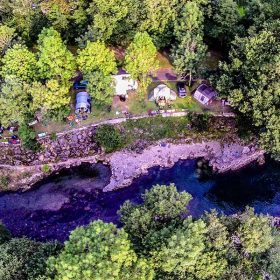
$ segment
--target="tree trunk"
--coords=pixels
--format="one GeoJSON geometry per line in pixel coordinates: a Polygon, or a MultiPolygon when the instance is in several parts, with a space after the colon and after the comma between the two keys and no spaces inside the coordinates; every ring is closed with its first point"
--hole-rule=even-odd
{"type": "Polygon", "coordinates": [[[190,71],[189,76],[189,88],[191,86],[192,76],[192,71],[190,71]]]}

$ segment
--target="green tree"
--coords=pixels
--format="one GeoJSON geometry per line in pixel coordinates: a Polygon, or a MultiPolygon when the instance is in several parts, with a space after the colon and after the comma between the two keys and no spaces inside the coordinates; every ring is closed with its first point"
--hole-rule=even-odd
{"type": "Polygon", "coordinates": [[[1,280],[13,280],[17,279],[24,280],[36,280],[38,276],[45,274],[47,265],[46,264],[48,258],[52,255],[56,255],[60,250],[60,246],[56,243],[41,243],[29,240],[25,238],[16,238],[11,240],[0,245],[1,254],[0,257],[0,276],[1,280]]]}
{"type": "Polygon", "coordinates": [[[77,61],[79,69],[83,72],[84,75],[90,75],[96,71],[100,71],[106,76],[116,73],[117,69],[116,61],[115,59],[114,52],[107,48],[105,44],[101,42],[87,42],[86,48],[79,51],[77,61]]]}
{"type": "Polygon", "coordinates": [[[85,76],[85,78],[88,82],[88,84],[87,89],[93,99],[93,103],[98,106],[111,105],[112,101],[112,97],[114,93],[113,80],[112,76],[111,75],[105,76],[103,72],[99,70],[100,71],[95,71],[93,72],[89,75],[85,76]]]}
{"type": "Polygon", "coordinates": [[[210,16],[207,20],[205,25],[206,33],[211,37],[220,40],[221,44],[225,43],[229,43],[234,37],[236,35],[242,32],[243,26],[239,23],[244,15],[243,9],[238,5],[238,1],[232,0],[219,0],[217,1],[209,1],[210,3],[208,9],[210,16]]]}
{"type": "Polygon", "coordinates": [[[26,46],[23,46],[19,44],[15,44],[11,49],[8,49],[5,55],[2,59],[2,65],[1,74],[3,78],[13,75],[22,81],[29,82],[35,79],[37,75],[36,61],[35,54],[29,51],[26,46]]]}
{"type": "Polygon", "coordinates": [[[276,155],[280,152],[280,142],[279,135],[280,129],[279,125],[280,121],[280,114],[279,110],[280,106],[279,92],[280,86],[280,73],[279,69],[280,53],[280,43],[279,39],[280,25],[279,21],[272,25],[267,25],[264,30],[245,38],[236,38],[233,43],[229,56],[229,63],[222,63],[220,66],[221,72],[216,84],[217,88],[221,95],[228,96],[233,106],[245,117],[249,119],[251,123],[260,129],[260,138],[262,146],[276,155]]]}
{"type": "Polygon", "coordinates": [[[189,86],[191,85],[192,75],[193,73],[197,73],[200,67],[200,65],[205,56],[206,48],[205,44],[203,42],[203,13],[199,4],[194,1],[190,1],[185,4],[180,15],[175,22],[174,30],[176,37],[176,43],[173,47],[172,52],[172,57],[177,74],[183,78],[185,78],[188,73],[189,79],[189,86]]]}
{"type": "Polygon", "coordinates": [[[11,45],[13,38],[14,40],[15,34],[15,29],[7,26],[8,25],[0,24],[0,55],[4,53],[11,45]]]}
{"type": "Polygon", "coordinates": [[[241,217],[241,224],[237,230],[237,234],[240,239],[242,245],[245,252],[252,254],[257,253],[262,253],[266,251],[270,248],[273,241],[272,233],[272,229],[270,224],[270,220],[267,216],[259,215],[255,215],[253,208],[247,208],[247,210],[243,213],[241,217]]]}
{"type": "Polygon", "coordinates": [[[65,244],[64,248],[60,255],[56,258],[51,258],[49,263],[51,272],[53,271],[55,280],[70,279],[76,280],[85,279],[92,280],[96,279],[121,280],[131,279],[140,280],[153,280],[153,270],[148,264],[146,260],[137,258],[127,235],[123,229],[117,229],[115,225],[111,224],[107,224],[101,221],[95,221],[88,226],[78,228],[71,233],[69,240],[65,244]]]}
{"type": "Polygon", "coordinates": [[[153,256],[156,267],[165,272],[175,275],[174,279],[186,279],[187,276],[194,275],[188,279],[216,279],[223,274],[226,267],[226,261],[223,259],[219,259],[217,255],[214,251],[207,252],[207,248],[205,245],[207,232],[208,230],[206,225],[202,220],[194,221],[190,219],[185,220],[182,228],[175,231],[171,236],[165,245],[155,252],[153,252],[153,256]]]}
{"type": "Polygon", "coordinates": [[[72,8],[69,2],[70,1],[62,0],[52,0],[48,1],[45,1],[40,3],[40,7],[42,12],[46,15],[47,19],[52,23],[52,25],[55,29],[60,31],[65,29],[68,27],[69,21],[71,17],[71,8],[72,8]]]}
{"type": "Polygon", "coordinates": [[[183,217],[187,212],[187,206],[192,196],[185,192],[179,193],[174,185],[166,186],[155,185],[151,190],[147,191],[142,195],[143,203],[142,205],[135,205],[128,201],[123,204],[119,211],[121,221],[124,225],[124,228],[139,251],[148,253],[152,248],[157,248],[161,243],[169,237],[174,229],[183,222],[183,217]]]}
{"type": "Polygon", "coordinates": [[[104,41],[108,41],[111,37],[115,31],[118,26],[118,22],[126,16],[128,12],[128,7],[126,1],[120,0],[92,0],[89,8],[88,9],[88,13],[92,19],[92,22],[89,27],[91,33],[92,31],[94,42],[99,40],[104,41]]]}
{"type": "Polygon", "coordinates": [[[61,38],[60,34],[53,28],[47,29],[45,27],[39,36],[38,45],[38,58],[38,66],[40,77],[43,79],[59,79],[65,82],[69,80],[74,76],[76,68],[74,57],[71,53],[66,47],[61,38]]]}
{"type": "Polygon", "coordinates": [[[34,82],[30,88],[29,87],[29,92],[32,97],[32,107],[33,111],[40,110],[44,114],[51,110],[58,110],[66,106],[69,106],[70,102],[70,96],[69,92],[70,86],[70,82],[65,82],[53,79],[47,81],[45,85],[44,85],[39,82],[34,82]]]}
{"type": "Polygon", "coordinates": [[[16,121],[20,124],[24,123],[28,114],[30,111],[30,97],[27,90],[28,85],[20,81],[17,77],[13,76],[7,76],[4,81],[1,87],[0,96],[0,114],[1,124],[8,127],[11,123],[16,121]]]}
{"type": "Polygon", "coordinates": [[[126,53],[125,60],[125,67],[127,71],[131,74],[132,78],[137,79],[140,81],[142,97],[146,92],[148,86],[151,82],[150,74],[158,69],[159,65],[157,59],[157,50],[152,40],[149,35],[145,32],[141,33],[140,32],[135,35],[133,42],[129,46],[126,53]]]}

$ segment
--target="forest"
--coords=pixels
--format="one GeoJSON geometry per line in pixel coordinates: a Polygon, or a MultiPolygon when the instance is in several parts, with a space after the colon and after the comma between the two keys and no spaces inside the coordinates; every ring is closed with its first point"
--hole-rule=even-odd
{"type": "Polygon", "coordinates": [[[130,73],[132,77],[140,82],[139,96],[143,97],[150,82],[150,74],[157,68],[156,51],[166,51],[178,76],[191,82],[197,78],[208,79],[217,90],[220,97],[226,97],[238,113],[243,129],[257,135],[262,146],[277,157],[280,150],[280,135],[279,60],[279,21],[280,9],[279,0],[222,0],[218,1],[204,0],[153,0],[52,0],[48,1],[34,0],[2,0],[0,4],[0,46],[1,62],[0,117],[2,126],[7,126],[15,120],[22,128],[22,135],[30,141],[32,134],[25,125],[37,115],[56,120],[61,120],[69,114],[70,90],[75,76],[79,70],[89,82],[88,89],[95,103],[102,107],[111,103],[112,89],[112,74],[116,73],[118,68],[122,67],[130,73]],[[221,55],[218,69],[208,69],[203,63],[209,50],[217,51],[221,55]],[[116,49],[125,53],[125,58],[121,60],[116,56],[116,49]]]}

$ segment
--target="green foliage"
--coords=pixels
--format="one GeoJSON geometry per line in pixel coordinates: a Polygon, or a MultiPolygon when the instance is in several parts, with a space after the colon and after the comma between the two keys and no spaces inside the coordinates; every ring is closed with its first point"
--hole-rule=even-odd
{"type": "Polygon", "coordinates": [[[203,14],[200,6],[198,2],[192,1],[188,1],[184,6],[182,10],[180,15],[175,22],[174,28],[174,32],[176,37],[176,43],[173,47],[172,53],[172,57],[174,64],[175,69],[177,73],[180,77],[185,78],[187,73],[189,76],[189,86],[191,85],[192,73],[197,74],[199,68],[201,63],[205,56],[206,48],[203,42],[203,14]]]}
{"type": "Polygon", "coordinates": [[[28,85],[20,80],[14,76],[6,76],[4,82],[1,87],[0,96],[0,114],[1,124],[5,126],[9,126],[13,122],[17,122],[20,124],[24,123],[26,118],[27,114],[30,113],[29,102],[28,85]]]}
{"type": "Polygon", "coordinates": [[[259,215],[260,216],[255,215],[253,209],[249,208],[242,214],[241,218],[242,224],[238,227],[237,231],[237,235],[239,236],[241,243],[245,252],[253,254],[256,253],[262,253],[270,248],[273,241],[272,230],[270,224],[270,220],[267,216],[259,215]]]}
{"type": "Polygon", "coordinates": [[[15,37],[15,29],[3,24],[0,24],[0,54],[3,54],[10,46],[14,37],[15,37]]]}
{"type": "Polygon", "coordinates": [[[79,51],[79,54],[77,60],[78,65],[80,69],[84,75],[91,75],[96,71],[100,71],[106,76],[116,73],[117,69],[116,66],[116,62],[114,54],[104,43],[97,41],[99,42],[88,42],[85,48],[79,51]]]}
{"type": "Polygon", "coordinates": [[[39,73],[42,79],[54,79],[61,80],[65,82],[69,81],[74,75],[76,66],[74,58],[70,51],[66,47],[61,38],[60,34],[53,28],[48,29],[44,28],[39,36],[38,43],[38,51],[39,49],[37,66],[38,64],[39,73]]]}
{"type": "Polygon", "coordinates": [[[222,95],[229,96],[232,105],[246,117],[250,120],[251,124],[259,128],[262,146],[274,154],[278,154],[280,150],[280,141],[279,137],[280,129],[280,114],[279,110],[280,106],[279,91],[280,88],[279,83],[280,79],[279,64],[280,42],[279,38],[280,24],[276,22],[275,25],[269,25],[263,30],[247,38],[236,38],[232,45],[232,49],[230,53],[230,62],[220,64],[221,72],[220,78],[217,81],[217,88],[222,95]]]}
{"type": "Polygon", "coordinates": [[[129,46],[126,53],[125,60],[125,68],[131,75],[133,79],[138,79],[140,82],[142,97],[146,91],[148,86],[151,82],[149,75],[154,71],[158,70],[158,62],[156,58],[157,50],[152,40],[149,35],[145,32],[141,33],[140,32],[135,35],[133,42],[129,46]]]}
{"type": "Polygon", "coordinates": [[[95,71],[85,77],[88,82],[87,89],[93,100],[93,104],[97,105],[98,106],[111,105],[112,101],[112,97],[114,93],[113,80],[112,75],[107,75],[106,77],[103,72],[99,70],[100,71],[95,71]]]}
{"type": "Polygon", "coordinates": [[[206,31],[208,35],[215,39],[219,39],[221,43],[229,43],[233,39],[235,35],[240,34],[243,30],[243,26],[239,23],[244,16],[244,12],[240,12],[240,7],[237,2],[238,1],[232,0],[224,0],[222,1],[210,1],[210,4],[208,6],[208,17],[210,17],[206,22],[206,31]]]}
{"type": "Polygon", "coordinates": [[[2,190],[6,190],[8,187],[11,180],[10,176],[8,175],[0,175],[0,189],[2,190]]]}
{"type": "Polygon", "coordinates": [[[105,151],[109,153],[114,151],[117,150],[123,146],[124,140],[118,129],[111,125],[109,125],[105,124],[98,127],[95,135],[94,140],[105,149],[105,151]]]}
{"type": "Polygon", "coordinates": [[[44,173],[49,173],[50,171],[50,166],[48,164],[44,164],[42,167],[43,174],[44,173]]]}
{"type": "Polygon", "coordinates": [[[207,129],[211,120],[210,116],[207,114],[196,114],[194,113],[189,115],[189,119],[191,124],[197,131],[201,132],[207,129]]]}
{"type": "Polygon", "coordinates": [[[170,236],[175,227],[182,223],[183,217],[187,212],[187,205],[191,199],[190,195],[184,192],[178,193],[174,185],[166,186],[157,185],[150,190],[145,192],[142,196],[143,201],[143,205],[135,205],[128,201],[120,208],[119,213],[121,221],[124,225],[125,231],[129,234],[130,238],[140,251],[146,252],[152,248],[156,248],[165,240],[170,236]]]}
{"type": "Polygon", "coordinates": [[[16,77],[22,81],[29,82],[35,79],[37,74],[35,54],[29,51],[26,46],[23,46],[19,44],[15,44],[12,48],[8,49],[5,55],[1,60],[2,64],[1,74],[4,78],[12,75],[16,77]]]}
{"type": "Polygon", "coordinates": [[[94,40],[108,41],[114,33],[118,27],[118,23],[127,15],[128,11],[127,1],[119,0],[92,0],[89,7],[88,12],[92,18],[92,22],[89,27],[91,31],[94,35],[94,40]]]}
{"type": "Polygon", "coordinates": [[[7,228],[1,223],[0,224],[0,245],[4,243],[9,241],[12,237],[11,234],[7,228]]]}
{"type": "Polygon", "coordinates": [[[34,130],[27,125],[26,124],[22,124],[19,129],[19,137],[21,141],[22,145],[28,149],[36,151],[40,148],[39,144],[36,139],[36,134],[34,130]]]}
{"type": "Polygon", "coordinates": [[[60,255],[56,258],[51,258],[49,262],[51,271],[55,280],[71,279],[75,280],[86,279],[130,280],[131,279],[153,280],[153,270],[148,264],[146,260],[142,258],[138,258],[133,250],[131,242],[128,240],[128,236],[123,229],[117,229],[115,225],[103,223],[102,221],[95,221],[88,226],[78,228],[71,233],[69,240],[65,244],[64,248],[60,255]]]}
{"type": "Polygon", "coordinates": [[[71,84],[69,82],[53,79],[49,79],[44,86],[39,82],[34,82],[30,88],[29,92],[32,97],[32,109],[35,111],[40,110],[44,114],[51,110],[56,111],[67,106],[69,106],[70,102],[70,96],[69,92],[71,84]]]}
{"type": "Polygon", "coordinates": [[[1,254],[0,257],[0,280],[13,280],[17,279],[24,280],[35,280],[39,276],[45,274],[46,268],[46,262],[49,256],[55,255],[59,252],[60,248],[59,244],[53,243],[41,243],[29,240],[25,238],[16,238],[11,240],[0,245],[1,254]]]}

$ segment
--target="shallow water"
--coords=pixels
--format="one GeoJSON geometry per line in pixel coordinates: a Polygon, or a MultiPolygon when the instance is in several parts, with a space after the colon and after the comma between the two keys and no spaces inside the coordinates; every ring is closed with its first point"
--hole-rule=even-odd
{"type": "Polygon", "coordinates": [[[231,214],[243,210],[246,205],[254,207],[257,212],[266,213],[276,216],[280,215],[280,165],[273,162],[268,163],[262,167],[253,166],[238,172],[205,180],[200,180],[197,173],[196,160],[178,161],[172,168],[166,169],[154,168],[150,169],[148,174],[136,179],[131,186],[118,191],[107,193],[103,193],[99,190],[107,184],[110,176],[109,169],[100,164],[93,168],[83,166],[50,178],[36,186],[33,190],[23,193],[8,193],[0,195],[0,218],[16,237],[25,235],[40,240],[58,239],[62,241],[68,238],[69,232],[78,226],[88,224],[91,220],[101,219],[108,222],[118,223],[117,210],[128,198],[136,203],[141,202],[141,194],[156,184],[166,184],[175,183],[179,191],[188,191],[193,197],[189,207],[190,213],[197,217],[213,208],[226,214],[231,214]]]}

